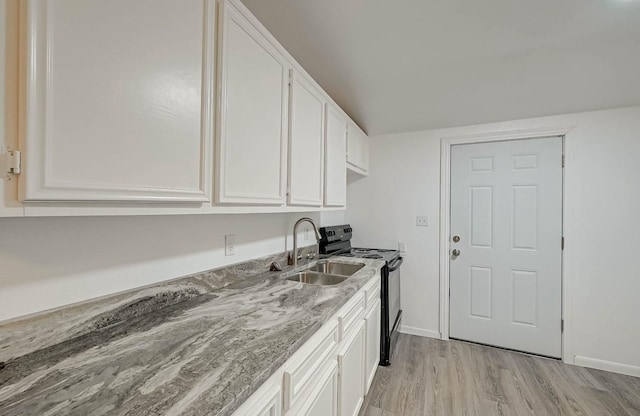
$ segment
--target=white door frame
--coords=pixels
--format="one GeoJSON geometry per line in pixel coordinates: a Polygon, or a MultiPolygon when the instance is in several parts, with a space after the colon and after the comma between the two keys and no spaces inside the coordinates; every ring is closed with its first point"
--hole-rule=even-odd
{"type": "MultiPolygon", "coordinates": [[[[441,157],[440,194],[440,274],[440,310],[439,323],[441,339],[449,340],[449,325],[450,321],[449,310],[450,305],[449,298],[449,284],[450,272],[449,268],[450,236],[450,207],[451,203],[450,188],[451,164],[451,149],[453,145],[526,139],[560,136],[563,138],[563,153],[565,137],[574,126],[551,126],[546,127],[517,130],[491,131],[484,133],[469,135],[446,137],[441,137],[441,157]]],[[[564,276],[564,250],[562,256],[562,318],[568,320],[568,301],[566,295],[564,276]]],[[[566,335],[568,328],[566,321],[562,335],[562,357],[564,362],[570,357],[566,335]]],[[[565,192],[563,171],[563,236],[565,231],[564,218],[564,198],[565,192]]]]}

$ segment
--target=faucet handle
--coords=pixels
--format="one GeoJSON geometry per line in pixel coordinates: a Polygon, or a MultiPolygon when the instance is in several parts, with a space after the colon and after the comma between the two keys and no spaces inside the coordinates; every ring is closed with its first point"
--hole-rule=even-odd
{"type": "Polygon", "coordinates": [[[282,271],[282,269],[280,265],[277,261],[275,261],[271,263],[269,271],[282,271]]]}
{"type": "Polygon", "coordinates": [[[311,251],[306,254],[306,258],[310,260],[311,259],[315,258],[317,255],[316,251],[311,251]]]}

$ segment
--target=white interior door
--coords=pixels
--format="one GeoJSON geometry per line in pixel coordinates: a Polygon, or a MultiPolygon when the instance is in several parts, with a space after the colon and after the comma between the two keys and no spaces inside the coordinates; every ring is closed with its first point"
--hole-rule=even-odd
{"type": "Polygon", "coordinates": [[[461,145],[453,145],[451,153],[450,337],[555,357],[561,357],[562,165],[562,139],[558,137],[461,145]]]}

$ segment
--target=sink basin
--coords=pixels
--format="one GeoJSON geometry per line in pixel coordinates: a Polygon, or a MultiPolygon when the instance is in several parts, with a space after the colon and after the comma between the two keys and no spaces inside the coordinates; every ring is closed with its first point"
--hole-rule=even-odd
{"type": "Polygon", "coordinates": [[[319,262],[313,266],[306,270],[310,271],[334,275],[346,276],[350,276],[352,275],[364,267],[364,264],[351,264],[327,261],[325,262],[319,262]]]}
{"type": "Polygon", "coordinates": [[[349,277],[315,272],[304,271],[295,274],[287,278],[287,280],[304,283],[310,284],[321,285],[333,285],[338,284],[346,280],[349,277]]]}

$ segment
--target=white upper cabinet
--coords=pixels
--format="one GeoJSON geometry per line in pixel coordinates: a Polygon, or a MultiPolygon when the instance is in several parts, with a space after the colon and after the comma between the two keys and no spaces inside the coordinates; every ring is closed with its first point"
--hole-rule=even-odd
{"type": "Polygon", "coordinates": [[[315,87],[296,71],[291,70],[290,105],[289,154],[289,192],[288,203],[292,205],[323,206],[324,147],[324,99],[320,92],[315,87]]]}
{"type": "Polygon", "coordinates": [[[215,0],[57,0],[53,1],[25,0],[21,3],[21,128],[20,146],[24,157],[20,185],[21,199],[29,201],[210,201],[213,151],[214,78],[215,0]]]}
{"type": "Polygon", "coordinates": [[[220,68],[219,75],[219,109],[220,113],[216,149],[216,203],[273,204],[283,205],[285,201],[288,100],[288,62],[253,23],[239,12],[232,3],[225,0],[221,4],[220,12],[219,43],[220,68]]]}
{"type": "Polygon", "coordinates": [[[8,170],[1,169],[3,165],[2,159],[8,156],[8,150],[18,150],[17,135],[18,126],[17,119],[17,108],[16,103],[18,96],[17,90],[18,84],[17,40],[18,32],[18,3],[14,1],[0,0],[0,140],[0,217],[11,216],[20,216],[24,214],[21,204],[18,200],[17,180],[15,176],[7,173],[8,170]]]}
{"type": "Polygon", "coordinates": [[[363,175],[367,175],[369,170],[369,140],[365,133],[356,125],[353,123],[349,123],[347,146],[347,165],[350,169],[363,175]]]}
{"type": "Polygon", "coordinates": [[[328,102],[326,106],[325,157],[325,175],[324,202],[325,206],[335,206],[342,207],[346,205],[346,153],[347,119],[334,107],[328,102]]]}

